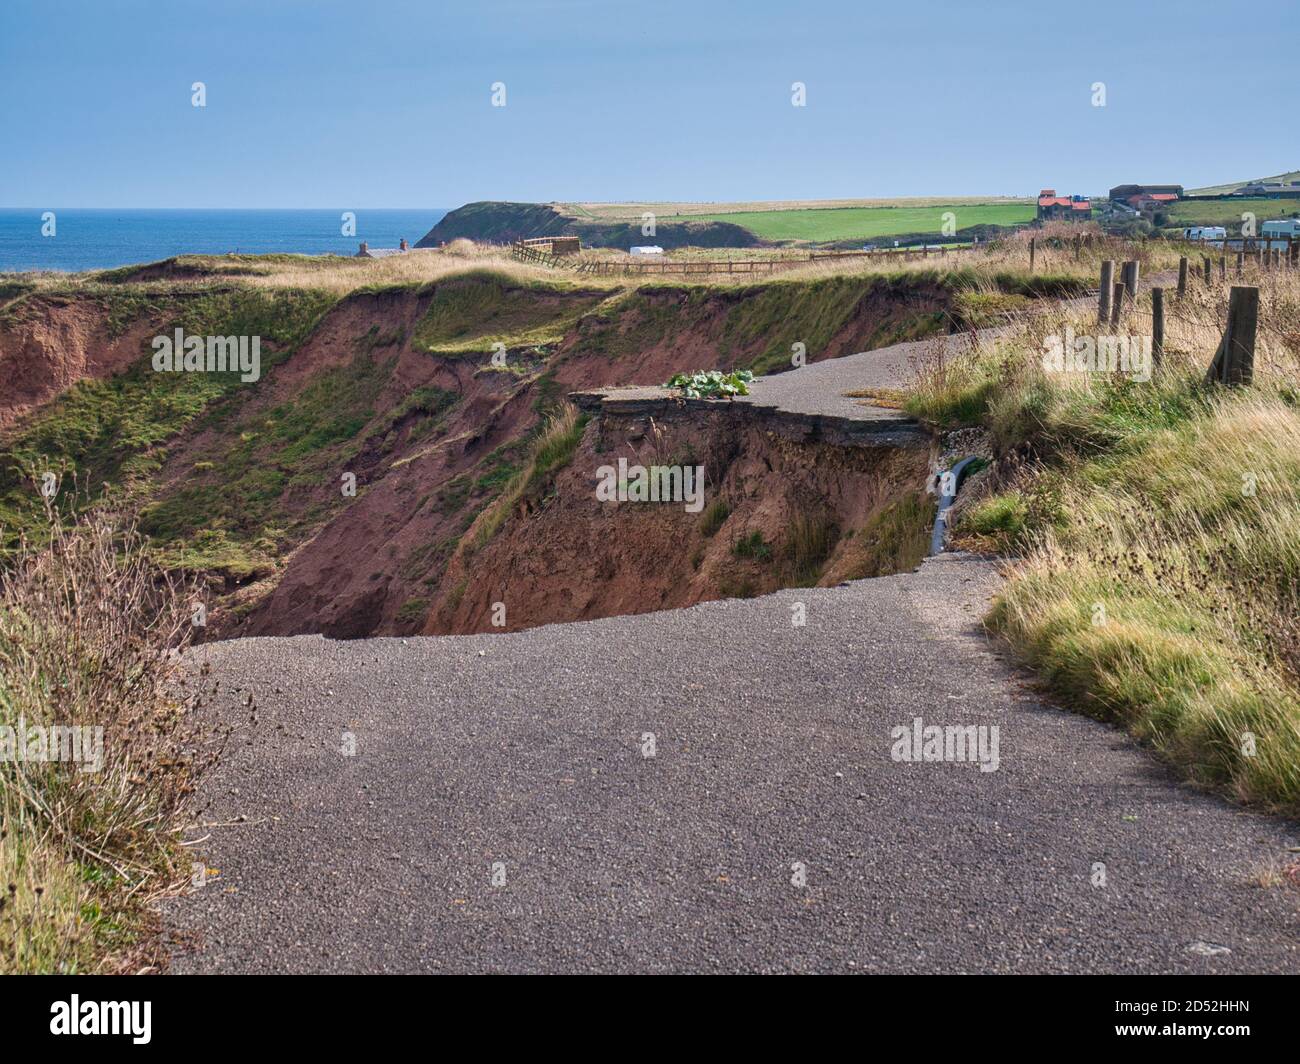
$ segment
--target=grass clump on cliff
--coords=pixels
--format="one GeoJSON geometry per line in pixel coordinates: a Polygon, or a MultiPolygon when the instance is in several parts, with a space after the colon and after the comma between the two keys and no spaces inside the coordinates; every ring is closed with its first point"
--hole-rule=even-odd
{"type": "Polygon", "coordinates": [[[542,424],[527,465],[507,483],[500,495],[481,516],[472,538],[473,549],[480,549],[492,539],[511,512],[521,504],[535,502],[552,483],[557,472],[569,464],[578,447],[588,420],[587,415],[580,415],[576,407],[566,401],[558,405],[542,424]]]}
{"type": "Polygon", "coordinates": [[[812,586],[818,581],[825,563],[835,549],[840,537],[839,525],[830,514],[801,512],[793,518],[786,535],[783,550],[783,559],[788,583],[794,586],[812,586]]]}
{"type": "Polygon", "coordinates": [[[914,570],[924,558],[929,548],[935,510],[935,501],[920,491],[907,494],[889,503],[871,517],[858,531],[850,548],[849,563],[844,579],[860,579],[914,570]]]}
{"type": "Polygon", "coordinates": [[[1071,323],[1080,336],[1096,330],[1084,315],[1024,323],[1013,337],[972,351],[957,380],[928,368],[915,394],[929,409],[959,411],[962,424],[976,410],[998,456],[988,496],[972,502],[957,522],[955,535],[1021,553],[987,620],[1060,698],[1083,711],[1127,728],[1196,782],[1245,800],[1293,812],[1300,810],[1300,416],[1294,384],[1300,355],[1286,340],[1287,310],[1300,292],[1294,279],[1277,279],[1263,301],[1255,387],[1229,390],[1203,382],[1215,336],[1190,336],[1171,345],[1148,381],[1114,372],[1062,373],[1043,368],[1042,337],[1071,323]]]}
{"type": "Polygon", "coordinates": [[[82,518],[67,527],[53,514],[43,547],[23,546],[0,581],[0,751],[0,881],[7,889],[0,911],[0,973],[131,971],[153,964],[155,951],[148,939],[150,901],[179,889],[191,874],[190,858],[178,844],[195,781],[220,751],[226,732],[202,728],[195,720],[202,694],[180,676],[177,654],[190,640],[194,587],[159,573],[147,558],[140,537],[103,514],[82,518]]]}
{"type": "Polygon", "coordinates": [[[428,308],[416,326],[412,338],[416,346],[430,353],[449,355],[490,353],[497,342],[509,349],[552,346],[559,343],[582,315],[609,296],[607,291],[585,290],[519,279],[497,270],[473,270],[435,282],[428,308]]]}
{"type": "Polygon", "coordinates": [[[717,496],[708,505],[701,516],[699,528],[702,536],[710,539],[722,526],[730,515],[731,511],[731,505],[725,497],[717,496]]]}
{"type": "Polygon", "coordinates": [[[732,553],[736,558],[765,562],[772,558],[772,547],[766,541],[760,531],[756,530],[739,538],[732,546],[732,553]]]}

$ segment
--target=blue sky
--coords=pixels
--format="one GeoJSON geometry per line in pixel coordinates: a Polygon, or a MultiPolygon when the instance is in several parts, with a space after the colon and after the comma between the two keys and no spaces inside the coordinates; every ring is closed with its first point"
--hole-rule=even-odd
{"type": "Polygon", "coordinates": [[[917,0],[883,3],[531,0],[455,2],[360,0],[4,0],[0,5],[0,205],[84,207],[451,207],[470,200],[736,200],[1035,193],[1040,186],[1090,194],[1127,181],[1178,182],[1190,187],[1300,168],[1294,64],[1264,60],[1269,40],[1292,47],[1300,36],[1300,4],[1274,0],[1239,9],[1195,0],[1079,5],[917,0]],[[207,107],[190,106],[194,81],[207,84],[207,107]],[[491,107],[490,86],[505,82],[507,107],[491,107]],[[790,106],[794,81],[807,85],[807,107],[790,106]],[[1092,106],[1092,84],[1105,82],[1107,106],[1092,106]]]}

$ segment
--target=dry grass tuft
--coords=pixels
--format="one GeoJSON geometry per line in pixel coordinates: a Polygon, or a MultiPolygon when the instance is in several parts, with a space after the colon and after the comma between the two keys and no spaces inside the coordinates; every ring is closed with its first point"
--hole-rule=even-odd
{"type": "Polygon", "coordinates": [[[180,670],[179,653],[190,642],[193,586],[159,571],[147,559],[142,538],[104,513],[90,513],[67,528],[52,514],[49,540],[40,548],[24,543],[0,581],[0,763],[0,807],[4,820],[0,846],[0,881],[12,885],[0,911],[0,973],[111,970],[125,955],[139,952],[148,900],[177,888],[189,873],[177,840],[197,778],[219,755],[226,731],[199,726],[194,715],[204,697],[180,670]],[[66,730],[61,744],[54,741],[53,726],[76,729],[80,750],[66,730]]]}

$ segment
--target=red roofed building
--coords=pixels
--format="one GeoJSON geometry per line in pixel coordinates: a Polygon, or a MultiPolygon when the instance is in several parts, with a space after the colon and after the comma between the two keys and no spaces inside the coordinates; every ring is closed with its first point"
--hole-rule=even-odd
{"type": "Polygon", "coordinates": [[[1037,217],[1039,221],[1058,220],[1089,220],[1091,216],[1091,202],[1084,196],[1057,196],[1054,189],[1042,189],[1038,198],[1037,217]]]}
{"type": "Polygon", "coordinates": [[[1135,210],[1139,212],[1151,212],[1163,206],[1165,202],[1153,195],[1141,194],[1136,194],[1128,197],[1125,202],[1135,210]]]}

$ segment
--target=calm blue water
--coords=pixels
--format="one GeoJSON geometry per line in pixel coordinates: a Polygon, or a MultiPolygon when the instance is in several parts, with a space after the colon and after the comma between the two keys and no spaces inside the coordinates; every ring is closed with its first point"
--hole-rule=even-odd
{"type": "Polygon", "coordinates": [[[402,237],[413,245],[448,212],[440,209],[356,209],[356,237],[341,235],[342,210],[277,210],[0,208],[0,272],[38,270],[81,271],[154,261],[180,254],[269,253],[354,254],[363,239],[374,248],[396,247],[402,237]],[[42,236],[42,215],[48,210],[55,214],[55,235],[42,236]]]}

